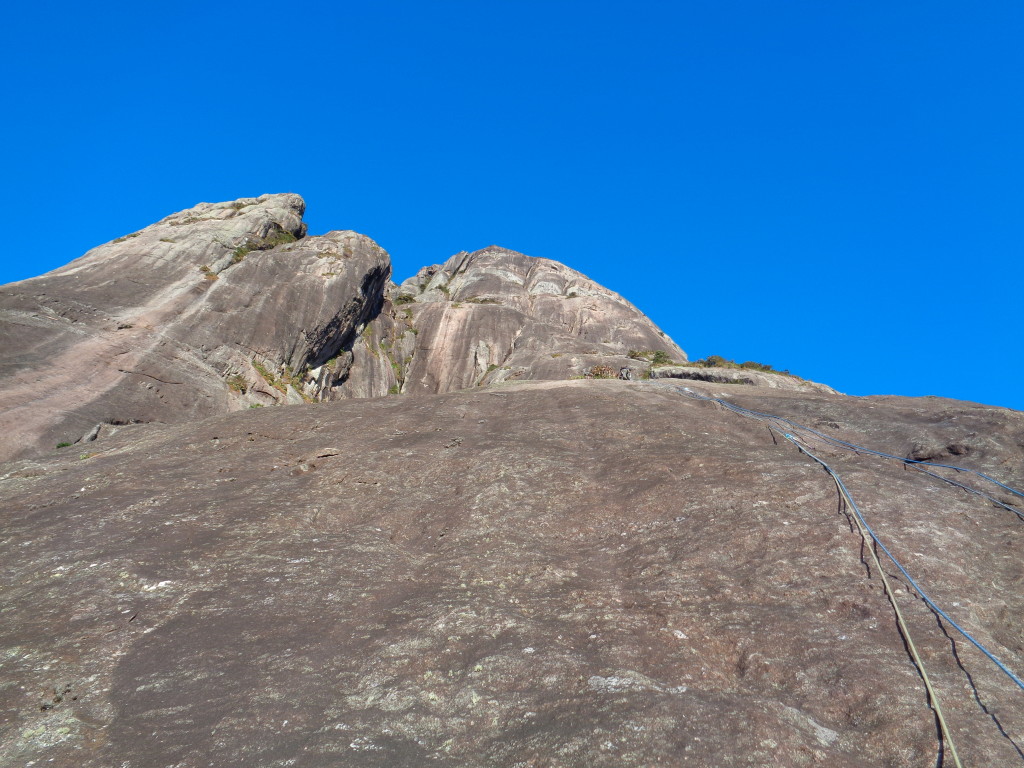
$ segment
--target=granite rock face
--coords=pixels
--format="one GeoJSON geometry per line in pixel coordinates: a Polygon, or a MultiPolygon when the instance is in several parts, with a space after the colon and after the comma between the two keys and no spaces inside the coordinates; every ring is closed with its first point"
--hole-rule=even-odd
{"type": "Polygon", "coordinates": [[[247,407],[403,393],[429,394],[514,379],[561,379],[592,374],[609,375],[627,366],[639,375],[648,365],[626,356],[631,349],[661,352],[678,362],[686,355],[628,301],[559,263],[496,248],[455,256],[443,265],[426,268],[400,287],[390,283],[390,258],[374,241],[351,231],[307,238],[302,198],[286,193],[197,206],[94,249],[58,271],[0,288],[0,460],[44,452],[59,444],[89,442],[128,423],[186,421],[247,407]]]}
{"type": "MultiPolygon", "coordinates": [[[[106,768],[229,766],[470,766],[931,767],[953,764],[869,548],[831,477],[783,434],[695,393],[791,419],[818,431],[801,433],[840,474],[874,530],[939,605],[1019,675],[1024,671],[1024,515],[1018,495],[974,476],[841,449],[823,434],[904,457],[975,468],[1019,489],[1024,485],[1024,413],[932,398],[850,398],[821,385],[763,371],[686,365],[686,355],[628,302],[563,265],[494,247],[453,257],[395,286],[386,252],[353,231],[307,237],[298,196],[272,195],[192,208],[92,251],[58,271],[0,289],[0,740],[0,765],[106,768]],[[608,381],[626,367],[636,380],[608,381]]],[[[964,766],[1008,766],[1024,763],[1024,693],[930,611],[901,572],[885,562],[882,567],[933,682],[964,766]]]]}
{"type": "Polygon", "coordinates": [[[792,375],[754,370],[722,367],[711,367],[676,365],[652,366],[649,372],[649,379],[679,379],[711,383],[753,385],[766,388],[839,394],[836,390],[826,385],[802,379],[792,375]]]}
{"type": "Polygon", "coordinates": [[[86,440],[125,423],[185,421],[244,407],[320,398],[317,368],[333,358],[362,324],[379,312],[382,292],[391,272],[387,254],[369,239],[351,232],[333,232],[322,237],[305,237],[304,202],[296,195],[268,195],[215,205],[202,204],[95,249],[55,272],[0,288],[0,404],[0,459],[51,449],[58,443],[86,440]]]}
{"type": "Polygon", "coordinates": [[[686,362],[686,354],[630,302],[562,264],[493,246],[476,252],[457,254],[441,265],[427,267],[389,292],[389,304],[354,351],[353,376],[339,387],[343,395],[370,396],[394,391],[410,394],[432,394],[513,380],[562,380],[596,374],[600,377],[617,376],[624,367],[637,378],[647,373],[649,362],[630,357],[628,353],[661,352],[673,361],[686,362]]]}
{"type": "MultiPolygon", "coordinates": [[[[94,443],[92,454],[65,453],[0,466],[0,509],[4,509],[0,764],[78,768],[174,766],[821,766],[931,768],[939,763],[935,720],[862,540],[828,475],[762,424],[681,395],[671,382],[555,381],[504,384],[442,395],[379,398],[237,412],[187,425],[134,425],[94,443]]],[[[871,523],[939,603],[1012,668],[1024,668],[1023,523],[1006,509],[895,462],[819,448],[838,469],[871,523]]],[[[899,455],[955,449],[958,463],[1024,485],[1024,414],[928,398],[851,398],[821,393],[689,382],[686,386],[899,455]]],[[[886,567],[967,766],[1018,765],[1024,730],[1022,693],[963,641],[947,636],[892,568],[886,567]]]]}

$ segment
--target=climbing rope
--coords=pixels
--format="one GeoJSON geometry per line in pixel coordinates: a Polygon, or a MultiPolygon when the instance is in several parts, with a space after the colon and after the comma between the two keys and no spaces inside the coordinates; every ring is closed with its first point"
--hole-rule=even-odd
{"type": "Polygon", "coordinates": [[[855,452],[859,455],[865,454],[895,460],[933,478],[962,489],[968,492],[979,496],[1008,511],[1024,521],[1024,512],[980,490],[930,471],[922,467],[932,467],[950,469],[962,473],[970,473],[996,485],[1015,495],[1024,497],[1024,493],[991,477],[984,473],[968,468],[901,457],[844,441],[792,421],[783,417],[743,408],[722,399],[698,395],[685,387],[675,387],[688,396],[717,403],[734,412],[779,425],[785,425],[794,431],[798,431],[809,434],[830,446],[855,452]]]}
{"type": "MultiPolygon", "coordinates": [[[[923,661],[917,649],[891,586],[885,573],[875,547],[867,547],[870,553],[880,577],[886,595],[895,613],[898,626],[923,681],[929,698],[929,702],[935,713],[943,738],[943,742],[948,748],[954,764],[958,768],[962,768],[951,732],[947,724],[936,693],[927,672],[923,661]]],[[[877,544],[878,540],[874,533],[867,524],[860,511],[842,480],[828,464],[802,446],[791,434],[784,433],[783,437],[790,441],[803,453],[818,463],[829,473],[847,504],[854,512],[857,525],[863,540],[867,541],[869,537],[877,544]]],[[[892,558],[891,554],[883,547],[887,555],[892,558]]]]}
{"type": "MultiPolygon", "coordinates": [[[[906,464],[930,466],[971,473],[1023,498],[1023,493],[981,472],[949,465],[909,459],[870,449],[837,439],[783,417],[747,409],[724,400],[699,394],[688,388],[676,386],[672,388],[691,399],[716,403],[739,415],[752,418],[765,424],[773,435],[778,434],[819,465],[830,475],[843,499],[852,511],[858,528],[865,541],[870,539],[874,545],[868,548],[874,561],[886,594],[895,612],[898,625],[925,686],[942,734],[955,766],[961,767],[954,743],[935,692],[888,581],[877,553],[879,548],[899,571],[928,607],[976,647],[1020,688],[1024,691],[1024,682],[981,643],[963,628],[934,602],[885,545],[868,523],[840,476],[830,465],[811,451],[803,438],[793,433],[800,432],[812,434],[830,446],[900,461],[906,464]]],[[[921,470],[926,474],[981,496],[1012,512],[1024,520],[1020,511],[993,498],[983,492],[926,470],[921,470]]]]}
{"type": "MultiPolygon", "coordinates": [[[[934,602],[924,591],[878,537],[865,520],[861,519],[871,538],[903,575],[926,604],[986,656],[1020,688],[1024,691],[1024,682],[983,645],[965,630],[934,602]]],[[[685,387],[678,387],[679,391],[686,396],[694,399],[719,403],[728,409],[741,415],[750,415],[761,421],[772,420],[786,423],[800,429],[815,431],[784,418],[749,410],[720,399],[701,395],[685,387]]],[[[769,428],[797,446],[800,450],[823,466],[845,490],[834,470],[822,460],[812,454],[800,444],[792,434],[781,430],[769,423],[769,428]]],[[[891,455],[865,449],[865,451],[891,457],[891,455]]],[[[859,509],[855,505],[851,505],[859,516],[859,509]]],[[[847,444],[855,448],[860,447],[847,444]]]]}
{"type": "MultiPolygon", "coordinates": [[[[918,468],[924,466],[954,470],[959,473],[969,473],[981,478],[1017,496],[1024,498],[1024,493],[980,471],[948,464],[906,458],[847,442],[779,416],[760,412],[738,406],[721,399],[699,395],[686,387],[676,387],[690,396],[715,402],[735,412],[773,421],[780,424],[785,424],[796,430],[811,434],[831,445],[853,451],[859,454],[866,454],[894,460],[918,468]]],[[[924,472],[936,478],[983,496],[987,499],[1012,512],[1024,521],[1024,514],[982,492],[933,473],[924,472]]]]}

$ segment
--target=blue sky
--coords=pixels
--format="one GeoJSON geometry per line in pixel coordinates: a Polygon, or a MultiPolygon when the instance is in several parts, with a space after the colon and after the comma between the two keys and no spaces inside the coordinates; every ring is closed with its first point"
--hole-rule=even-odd
{"type": "Polygon", "coordinates": [[[0,200],[8,220],[0,262],[0,284],[40,274],[99,244],[195,204],[289,190],[305,196],[311,233],[350,228],[370,235],[391,253],[398,280],[455,252],[495,244],[562,261],[623,294],[646,312],[694,358],[715,354],[770,363],[853,394],[941,395],[1024,409],[1024,360],[1020,318],[1024,224],[1024,4],[929,2],[600,2],[437,0],[433,2],[20,4],[6,11],[0,61],[6,74],[0,200]]]}

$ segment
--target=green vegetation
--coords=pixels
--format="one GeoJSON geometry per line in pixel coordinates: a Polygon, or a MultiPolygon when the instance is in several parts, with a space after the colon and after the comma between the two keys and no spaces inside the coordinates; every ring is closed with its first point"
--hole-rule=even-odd
{"type": "Polygon", "coordinates": [[[304,371],[293,371],[290,366],[285,365],[282,379],[285,385],[284,391],[287,391],[287,385],[291,386],[295,392],[299,394],[306,403],[313,402],[313,398],[307,395],[302,387],[304,376],[304,371]]]}
{"type": "Polygon", "coordinates": [[[249,404],[249,409],[261,408],[265,406],[264,405],[259,403],[249,404]]]}
{"type": "MultiPolygon", "coordinates": [[[[380,355],[373,342],[372,338],[369,333],[369,327],[360,336],[360,340],[366,349],[375,359],[379,359],[380,355]]],[[[330,369],[334,372],[338,358],[336,357],[329,362],[333,364],[330,369]]]]}
{"type": "Polygon", "coordinates": [[[312,402],[313,398],[306,394],[302,389],[303,371],[296,373],[286,365],[281,376],[275,376],[258,360],[254,358],[252,362],[253,367],[266,383],[283,394],[287,394],[289,384],[298,393],[301,398],[307,402],[312,402]]]}
{"type": "Polygon", "coordinates": [[[407,294],[401,294],[393,301],[394,305],[401,305],[415,302],[415,297],[411,295],[407,294]]]}
{"type": "MultiPolygon", "coordinates": [[[[777,371],[770,365],[752,361],[739,363],[718,355],[711,355],[703,359],[678,364],[696,367],[715,367],[752,370],[793,376],[788,370],[777,371]]],[[[647,361],[653,366],[671,365],[676,364],[664,350],[636,350],[630,349],[627,356],[632,359],[647,361]]]]}
{"type": "Polygon", "coordinates": [[[218,275],[213,272],[209,266],[204,264],[198,268],[200,272],[204,275],[205,279],[213,281],[218,279],[218,275]]]}
{"type": "Polygon", "coordinates": [[[126,241],[129,239],[138,237],[142,233],[136,232],[115,239],[112,243],[121,243],[126,241]]]}
{"type": "Polygon", "coordinates": [[[492,298],[487,297],[483,298],[479,297],[472,297],[465,300],[467,303],[478,304],[502,304],[499,300],[492,298]]]}
{"type": "Polygon", "coordinates": [[[666,352],[662,350],[634,350],[630,349],[627,356],[632,359],[647,361],[654,365],[672,365],[674,362],[666,352]]]}
{"type": "Polygon", "coordinates": [[[61,442],[56,445],[57,450],[58,449],[65,448],[65,447],[69,447],[73,444],[70,442],[61,442]]]}
{"type": "Polygon", "coordinates": [[[597,379],[608,379],[615,378],[616,375],[614,370],[610,367],[601,365],[595,365],[586,371],[586,378],[597,379]]]}
{"type": "Polygon", "coordinates": [[[269,385],[283,393],[287,393],[287,385],[279,379],[267,369],[265,365],[254,359],[252,362],[253,367],[269,385]]]}
{"type": "Polygon", "coordinates": [[[496,364],[489,364],[486,370],[486,373],[490,373],[498,369],[500,367],[496,364]]]}
{"type": "Polygon", "coordinates": [[[727,359],[718,355],[711,355],[703,359],[688,362],[687,365],[697,367],[713,367],[751,370],[782,375],[791,376],[795,378],[800,378],[786,370],[776,370],[770,365],[752,361],[746,361],[741,363],[737,363],[733,360],[727,359]]]}
{"type": "Polygon", "coordinates": [[[273,234],[265,238],[262,241],[263,246],[262,250],[294,242],[298,239],[295,235],[290,232],[284,230],[280,230],[273,234]]]}
{"type": "Polygon", "coordinates": [[[255,251],[268,250],[279,245],[295,242],[298,238],[290,232],[280,229],[262,238],[250,239],[245,242],[234,249],[232,256],[233,263],[238,263],[242,261],[248,253],[255,251]]]}
{"type": "Polygon", "coordinates": [[[248,389],[248,382],[241,374],[234,374],[226,378],[226,382],[230,390],[244,395],[248,389]]]}
{"type": "Polygon", "coordinates": [[[400,394],[400,387],[396,384],[390,387],[388,391],[388,395],[396,395],[400,394]]]}

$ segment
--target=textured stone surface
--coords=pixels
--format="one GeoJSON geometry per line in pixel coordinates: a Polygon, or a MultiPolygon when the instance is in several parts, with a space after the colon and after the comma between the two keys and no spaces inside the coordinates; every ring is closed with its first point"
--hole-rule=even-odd
{"type": "Polygon", "coordinates": [[[117,425],[139,421],[182,421],[249,406],[321,397],[326,378],[318,368],[350,341],[359,326],[379,311],[383,289],[391,272],[387,254],[368,238],[346,231],[304,239],[303,200],[296,195],[269,195],[220,204],[203,204],[95,249],[53,273],[2,287],[0,300],[0,459],[51,449],[59,442],[76,442],[117,425]]]}
{"type": "Polygon", "coordinates": [[[388,283],[391,260],[371,239],[350,231],[305,238],[304,201],[288,193],[197,206],[97,248],[64,267],[40,277],[2,287],[0,301],[0,459],[36,454],[59,444],[88,442],[127,423],[184,421],[246,407],[404,393],[427,394],[516,379],[567,379],[593,370],[646,372],[648,363],[626,357],[630,350],[660,351],[679,363],[686,355],[629,302],[561,264],[494,247],[453,257],[444,264],[426,268],[400,287],[388,283]]]}
{"type": "MultiPolygon", "coordinates": [[[[91,445],[0,467],[0,509],[4,510],[0,629],[0,764],[66,766],[768,766],[936,766],[936,725],[863,545],[826,474],[760,424],[682,397],[666,382],[566,381],[515,383],[438,396],[377,398],[237,412],[189,425],[136,425],[91,445]]],[[[1024,668],[1022,522],[1003,509],[892,462],[824,450],[878,531],[937,600],[1016,670],[1024,668]]],[[[862,398],[692,382],[689,386],[896,454],[949,455],[1019,486],[1024,484],[1024,414],[938,399],[862,398]]],[[[952,647],[921,602],[905,594],[899,597],[968,766],[1018,765],[1024,727],[1022,694],[960,640],[952,647]]]]}
{"type": "MultiPolygon", "coordinates": [[[[350,231],[306,238],[301,197],[272,195],[192,208],[95,250],[60,270],[0,290],[0,459],[21,456],[0,466],[0,764],[139,768],[209,766],[936,766],[940,761],[935,719],[864,544],[827,474],[762,424],[684,396],[684,387],[792,418],[828,434],[911,458],[956,463],[1024,487],[1024,413],[937,399],[849,398],[796,378],[729,368],[654,366],[653,381],[594,381],[629,367],[638,379],[656,359],[686,363],[685,354],[624,299],[558,263],[492,247],[427,268],[400,286],[389,284],[389,258],[373,241],[350,231]]],[[[818,447],[843,477],[871,523],[933,597],[1019,674],[1024,668],[1022,525],[1013,512],[894,461],[818,447]]],[[[977,651],[951,635],[886,565],[967,766],[1003,766],[1024,763],[1024,698],[977,651]]],[[[1021,501],[997,488],[1002,504],[1021,501]]]]}
{"type": "Polygon", "coordinates": [[[430,394],[513,380],[563,380],[584,375],[596,366],[618,374],[621,368],[630,368],[637,377],[647,372],[650,363],[628,357],[629,351],[661,351],[674,361],[686,361],[685,353],[627,300],[560,263],[493,246],[476,252],[456,254],[444,264],[427,267],[390,292],[390,301],[372,329],[354,349],[355,361],[352,378],[340,386],[341,393],[357,396],[384,394],[392,388],[406,394],[430,394]]]}
{"type": "Polygon", "coordinates": [[[840,394],[826,385],[793,376],[746,369],[718,367],[683,366],[672,365],[670,366],[653,366],[649,372],[650,379],[680,379],[713,383],[752,385],[765,388],[840,394]]]}

